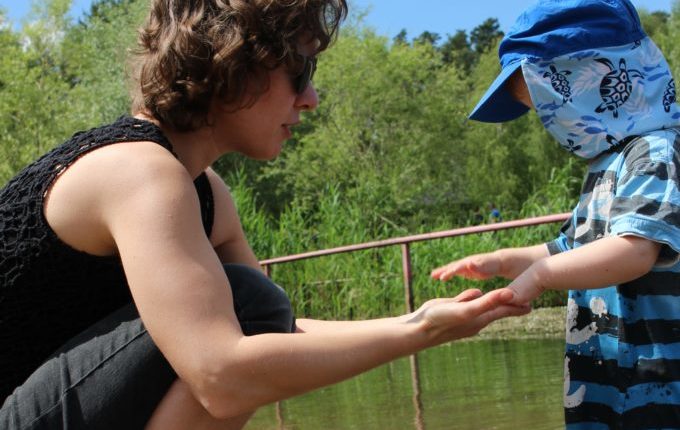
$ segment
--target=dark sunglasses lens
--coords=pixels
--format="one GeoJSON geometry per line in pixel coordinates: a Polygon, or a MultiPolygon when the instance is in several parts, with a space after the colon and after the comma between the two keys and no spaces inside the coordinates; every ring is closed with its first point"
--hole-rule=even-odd
{"type": "Polygon", "coordinates": [[[298,76],[295,83],[296,85],[296,92],[299,94],[303,93],[311,81],[313,77],[314,73],[316,69],[316,57],[306,57],[302,73],[298,76]]]}

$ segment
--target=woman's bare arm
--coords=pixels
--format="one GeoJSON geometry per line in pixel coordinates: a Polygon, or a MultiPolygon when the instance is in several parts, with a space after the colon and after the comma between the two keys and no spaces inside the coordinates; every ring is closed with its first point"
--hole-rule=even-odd
{"type": "Polygon", "coordinates": [[[339,381],[393,359],[433,345],[474,334],[490,322],[501,317],[526,313],[526,308],[503,305],[513,297],[509,290],[498,290],[481,297],[476,292],[466,300],[442,299],[429,302],[416,312],[402,317],[361,323],[349,330],[317,330],[308,333],[243,336],[234,313],[230,288],[219,258],[203,232],[198,201],[191,178],[180,164],[146,147],[147,152],[130,157],[122,175],[119,161],[115,171],[107,172],[105,167],[98,166],[98,174],[109,178],[101,183],[99,193],[107,196],[94,211],[100,214],[116,242],[136,305],[151,336],[178,374],[191,388],[195,396],[211,414],[217,417],[235,416],[267,403],[339,381]]]}

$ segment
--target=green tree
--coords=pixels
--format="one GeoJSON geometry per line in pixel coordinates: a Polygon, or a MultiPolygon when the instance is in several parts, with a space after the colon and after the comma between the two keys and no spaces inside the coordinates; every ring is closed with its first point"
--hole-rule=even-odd
{"type": "Polygon", "coordinates": [[[401,29],[399,33],[393,38],[393,42],[396,44],[401,44],[403,45],[408,44],[407,35],[407,30],[405,29],[401,29]]]}
{"type": "Polygon", "coordinates": [[[442,61],[446,64],[451,64],[459,70],[466,74],[469,73],[472,68],[476,63],[478,59],[478,54],[473,50],[468,38],[466,31],[458,29],[454,35],[449,35],[446,41],[441,45],[440,50],[442,54],[442,61]]]}
{"type": "Polygon", "coordinates": [[[654,31],[654,35],[653,39],[664,54],[671,68],[673,75],[677,80],[680,76],[680,46],[680,0],[674,0],[672,3],[671,12],[664,29],[663,25],[661,31],[654,31]]]}
{"type": "Polygon", "coordinates": [[[127,0],[103,0],[93,4],[92,13],[75,26],[67,15],[70,6],[70,0],[50,0],[43,2],[34,2],[31,14],[19,33],[6,26],[0,32],[0,81],[4,83],[0,105],[0,154],[3,160],[0,164],[0,182],[3,183],[19,169],[68,137],[75,131],[95,126],[129,111],[125,60],[128,48],[133,44],[135,36],[134,28],[139,25],[147,5],[143,1],[127,0]]]}
{"type": "Polygon", "coordinates": [[[378,220],[389,220],[398,224],[406,221],[418,223],[432,207],[449,203],[460,188],[455,143],[461,136],[463,123],[455,118],[461,118],[462,103],[465,99],[466,85],[453,68],[442,68],[438,52],[430,44],[389,45],[386,39],[368,31],[348,33],[347,29],[334,48],[324,55],[317,76],[316,85],[323,101],[318,110],[307,117],[312,125],[307,134],[298,137],[294,149],[285,152],[280,160],[265,172],[266,177],[276,176],[278,184],[290,188],[295,203],[312,211],[328,184],[339,184],[343,193],[360,204],[368,217],[378,220]]]}
{"type": "Polygon", "coordinates": [[[641,22],[646,33],[653,39],[654,39],[668,32],[668,22],[670,18],[670,14],[664,11],[660,11],[650,12],[645,9],[639,9],[639,14],[641,22]]]}
{"type": "Polygon", "coordinates": [[[441,36],[433,32],[425,31],[413,40],[413,44],[428,44],[432,46],[436,46],[437,42],[440,40],[441,36]]]}
{"type": "Polygon", "coordinates": [[[75,77],[76,85],[72,88],[70,96],[74,101],[69,112],[76,129],[91,127],[113,120],[121,115],[129,113],[130,101],[129,92],[132,70],[129,59],[135,45],[136,31],[144,18],[148,5],[145,1],[123,0],[101,0],[91,5],[91,12],[68,32],[63,42],[64,48],[64,60],[69,75],[75,77]]]}
{"type": "Polygon", "coordinates": [[[494,47],[498,39],[502,37],[503,33],[500,29],[500,24],[496,18],[487,18],[484,22],[473,29],[470,34],[470,42],[474,47],[475,51],[479,54],[483,53],[494,47]]]}
{"type": "Polygon", "coordinates": [[[21,34],[16,34],[9,28],[4,28],[0,33],[2,40],[0,51],[0,80],[4,83],[0,105],[0,149],[3,161],[0,170],[0,181],[3,183],[18,170],[71,132],[69,125],[61,120],[61,116],[68,108],[68,94],[70,86],[65,77],[62,56],[61,42],[70,25],[66,13],[70,5],[69,0],[52,0],[43,3],[35,2],[29,20],[24,26],[21,34]]]}

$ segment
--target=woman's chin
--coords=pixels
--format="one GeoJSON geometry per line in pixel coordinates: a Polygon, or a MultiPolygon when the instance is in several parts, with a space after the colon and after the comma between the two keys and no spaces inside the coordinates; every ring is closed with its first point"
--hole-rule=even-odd
{"type": "Polygon", "coordinates": [[[280,155],[283,146],[283,142],[273,145],[254,154],[249,154],[249,157],[261,161],[268,161],[272,160],[276,158],[280,155]]]}

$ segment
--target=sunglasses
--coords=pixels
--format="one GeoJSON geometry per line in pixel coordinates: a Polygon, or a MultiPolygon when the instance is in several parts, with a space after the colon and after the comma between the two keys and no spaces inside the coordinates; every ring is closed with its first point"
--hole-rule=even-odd
{"type": "Polygon", "coordinates": [[[302,94],[310,83],[316,70],[317,64],[317,58],[314,56],[309,57],[305,56],[304,59],[304,63],[302,72],[300,74],[293,78],[293,85],[295,90],[297,94],[302,94]]]}

